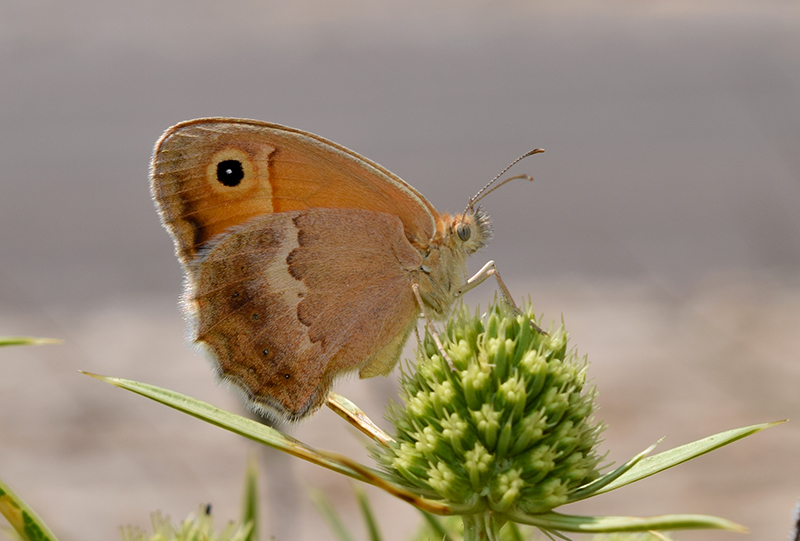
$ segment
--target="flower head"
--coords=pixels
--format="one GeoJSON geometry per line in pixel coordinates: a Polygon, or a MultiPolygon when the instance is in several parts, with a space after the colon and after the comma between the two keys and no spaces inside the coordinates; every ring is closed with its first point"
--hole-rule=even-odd
{"type": "Polygon", "coordinates": [[[419,348],[415,370],[404,370],[400,380],[403,406],[395,405],[388,415],[396,430],[395,442],[374,451],[384,469],[394,481],[423,496],[468,507],[472,512],[486,511],[540,514],[568,502],[571,491],[599,477],[596,449],[602,426],[593,422],[595,390],[586,385],[586,362],[567,346],[568,336],[561,326],[547,335],[537,332],[530,323],[533,317],[529,306],[519,315],[502,303],[495,303],[484,317],[473,316],[463,307],[454,313],[441,340],[452,363],[452,368],[429,336],[419,348]]]}

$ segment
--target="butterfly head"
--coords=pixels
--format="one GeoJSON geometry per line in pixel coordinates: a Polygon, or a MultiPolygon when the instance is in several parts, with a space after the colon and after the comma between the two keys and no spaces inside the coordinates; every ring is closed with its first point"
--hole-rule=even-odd
{"type": "Polygon", "coordinates": [[[463,213],[449,219],[449,235],[454,243],[460,246],[461,250],[469,256],[482,248],[491,240],[492,234],[491,222],[487,213],[480,207],[475,205],[478,201],[496,189],[510,181],[520,178],[524,178],[532,181],[534,179],[528,175],[521,175],[510,177],[496,184],[500,177],[519,161],[534,154],[544,152],[544,149],[535,149],[524,154],[515,160],[470,199],[468,204],[463,213]]]}
{"type": "Polygon", "coordinates": [[[493,232],[490,217],[480,206],[475,208],[469,208],[463,213],[452,217],[451,221],[449,221],[447,235],[455,245],[462,251],[468,255],[473,254],[488,244],[492,237],[493,232]]]}

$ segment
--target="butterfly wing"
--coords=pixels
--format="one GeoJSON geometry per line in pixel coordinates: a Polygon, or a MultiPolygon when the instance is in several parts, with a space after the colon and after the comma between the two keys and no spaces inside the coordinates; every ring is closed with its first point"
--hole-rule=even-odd
{"type": "Polygon", "coordinates": [[[257,409],[284,419],[296,420],[312,413],[324,402],[334,377],[357,369],[363,377],[388,373],[396,363],[402,348],[416,322],[417,309],[408,272],[419,267],[422,257],[407,241],[399,218],[366,210],[314,209],[265,215],[211,243],[198,260],[195,278],[187,290],[186,304],[195,320],[195,339],[210,350],[221,377],[236,385],[257,409]]]}
{"type": "Polygon", "coordinates": [[[177,253],[182,262],[188,263],[208,241],[231,228],[267,214],[314,208],[350,208],[383,212],[397,216],[401,220],[406,237],[413,243],[423,245],[434,236],[437,213],[431,204],[413,188],[381,166],[344,147],[315,135],[284,126],[251,120],[219,118],[208,118],[183,122],[166,131],[155,148],[151,169],[151,188],[163,221],[175,240],[177,253]]]}

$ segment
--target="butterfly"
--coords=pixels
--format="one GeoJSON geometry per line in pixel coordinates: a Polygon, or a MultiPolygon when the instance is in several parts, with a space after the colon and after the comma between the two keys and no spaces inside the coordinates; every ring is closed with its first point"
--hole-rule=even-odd
{"type": "Polygon", "coordinates": [[[284,126],[252,120],[225,118],[205,118],[182,122],[168,129],[156,144],[151,166],[151,191],[162,221],[174,240],[177,257],[185,270],[185,289],[182,300],[193,341],[209,353],[219,377],[239,389],[252,409],[280,421],[297,421],[314,413],[326,401],[333,381],[340,375],[356,371],[362,379],[389,373],[397,363],[403,347],[421,315],[432,332],[431,322],[444,320],[457,297],[494,275],[506,300],[514,304],[492,261],[468,279],[465,260],[488,243],[492,235],[490,217],[476,204],[497,177],[471,200],[462,214],[440,214],[416,189],[373,161],[320,136],[284,126]]]}

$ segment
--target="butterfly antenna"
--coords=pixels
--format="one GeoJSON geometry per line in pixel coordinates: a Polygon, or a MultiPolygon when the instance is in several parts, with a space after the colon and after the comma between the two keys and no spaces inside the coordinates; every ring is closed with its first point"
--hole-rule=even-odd
{"type": "Polygon", "coordinates": [[[520,161],[532,155],[545,152],[543,148],[536,148],[525,153],[513,161],[489,182],[478,192],[470,198],[469,202],[465,210],[465,213],[474,207],[475,203],[496,189],[510,181],[522,178],[526,178],[532,181],[534,178],[529,175],[519,175],[508,178],[493,187],[491,186],[510,169],[520,161]]]}

